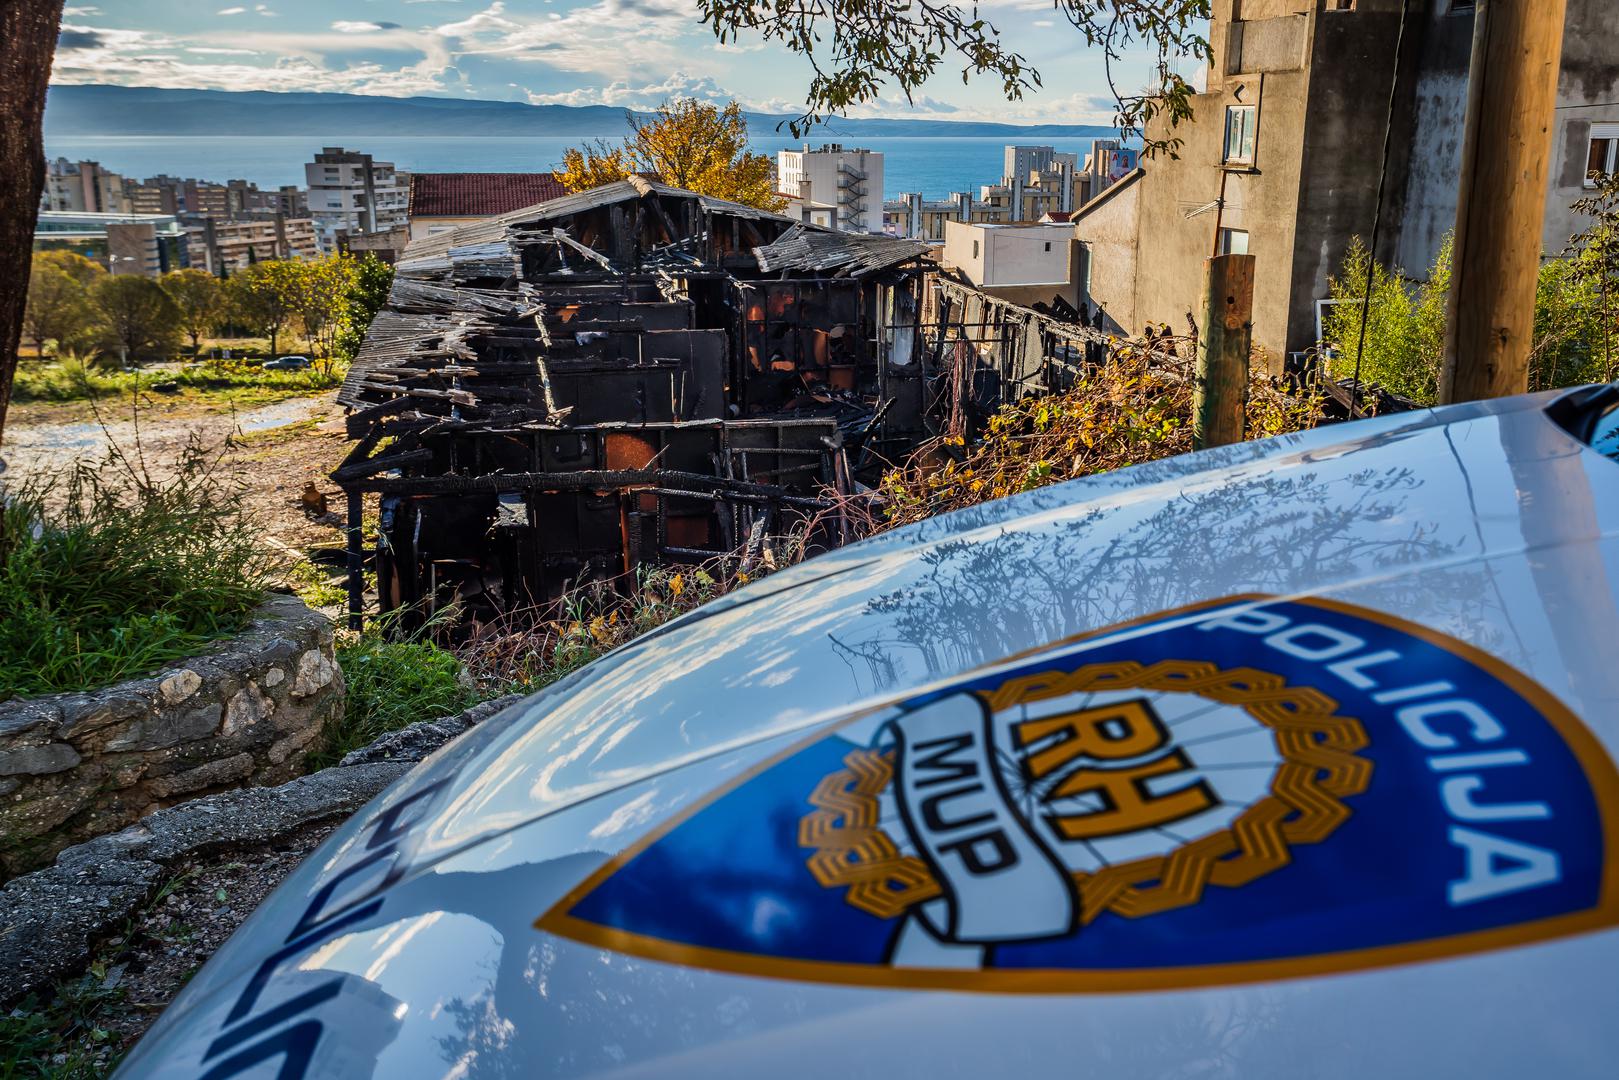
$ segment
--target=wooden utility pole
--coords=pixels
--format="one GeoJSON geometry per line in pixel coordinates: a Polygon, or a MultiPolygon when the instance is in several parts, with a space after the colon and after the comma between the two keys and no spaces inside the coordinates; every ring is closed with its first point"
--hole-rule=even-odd
{"type": "Polygon", "coordinates": [[[1445,351],[1439,391],[1443,403],[1523,393],[1527,384],[1557,88],[1567,0],[1478,0],[1475,18],[1445,351]]]}
{"type": "Polygon", "coordinates": [[[1198,344],[1193,409],[1193,438],[1194,450],[1240,442],[1244,436],[1251,342],[1255,256],[1243,254],[1216,255],[1205,260],[1205,281],[1202,309],[1202,331],[1198,344]]]}

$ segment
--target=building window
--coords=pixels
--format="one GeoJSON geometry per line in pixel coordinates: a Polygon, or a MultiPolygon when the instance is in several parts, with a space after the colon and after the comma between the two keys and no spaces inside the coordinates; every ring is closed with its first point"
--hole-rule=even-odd
{"type": "Polygon", "coordinates": [[[1356,4],[1356,0],[1328,0],[1327,7],[1327,11],[1354,11],[1356,4]]]}
{"type": "Polygon", "coordinates": [[[1619,124],[1594,124],[1591,130],[1584,187],[1595,188],[1597,178],[1602,175],[1614,173],[1619,166],[1615,156],[1619,156],[1619,124]]]}
{"type": "Polygon", "coordinates": [[[1253,164],[1257,129],[1257,105],[1233,105],[1227,107],[1223,162],[1230,164],[1253,164]]]}
{"type": "Polygon", "coordinates": [[[980,254],[980,242],[975,239],[973,243],[972,257],[976,259],[980,254]]]}
{"type": "Polygon", "coordinates": [[[1249,236],[1248,231],[1223,228],[1220,230],[1219,245],[1219,253],[1223,255],[1228,254],[1249,254],[1249,236]]]}
{"type": "Polygon", "coordinates": [[[1476,0],[1450,0],[1450,5],[1447,13],[1455,14],[1464,13],[1470,13],[1474,11],[1476,7],[1476,0]]]}
{"type": "Polygon", "coordinates": [[[1044,242],[1044,249],[1047,253],[1051,251],[1051,242],[1044,242]]]}

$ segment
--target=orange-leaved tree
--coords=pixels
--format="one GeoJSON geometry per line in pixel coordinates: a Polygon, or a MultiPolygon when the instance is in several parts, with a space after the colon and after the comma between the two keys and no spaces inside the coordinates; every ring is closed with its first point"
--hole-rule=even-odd
{"type": "Polygon", "coordinates": [[[773,170],[769,157],[747,151],[747,123],[740,107],[734,100],[723,108],[693,99],[677,99],[660,104],[650,118],[644,120],[628,112],[629,135],[619,147],[602,141],[566,151],[561,181],[569,191],[580,191],[642,173],[675,187],[768,210],[781,210],[787,201],[774,190],[773,170]]]}

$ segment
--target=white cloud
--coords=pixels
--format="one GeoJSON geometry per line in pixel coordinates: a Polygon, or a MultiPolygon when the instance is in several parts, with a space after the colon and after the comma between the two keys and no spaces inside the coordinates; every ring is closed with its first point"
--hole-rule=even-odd
{"type": "Polygon", "coordinates": [[[101,13],[99,7],[89,6],[66,6],[63,10],[63,18],[72,18],[98,15],[101,13]]]}
{"type": "MultiPolygon", "coordinates": [[[[66,25],[53,77],[63,83],[122,83],[183,88],[335,91],[386,96],[432,95],[523,97],[534,103],[647,108],[674,96],[722,103],[735,97],[749,110],[798,116],[803,103],[774,96],[779,92],[795,95],[809,85],[805,64],[778,46],[751,39],[722,45],[694,19],[690,0],[575,0],[580,7],[545,6],[530,0],[479,0],[461,7],[430,9],[438,24],[406,26],[369,18],[332,19],[332,11],[323,19],[280,19],[274,31],[253,31],[251,48],[244,48],[239,22],[177,34],[66,25]]],[[[957,79],[942,77],[938,85],[950,101],[922,95],[909,103],[891,93],[850,115],[1064,123],[1107,122],[1111,113],[1085,93],[1063,94],[1074,82],[1048,86],[1020,102],[1002,103],[990,88],[961,92],[957,79]]],[[[983,0],[1002,11],[1021,11],[1025,28],[1036,10],[1049,17],[1051,0],[983,0]]],[[[276,15],[272,2],[216,9],[220,15],[276,15]]],[[[451,3],[460,0],[418,0],[422,3],[451,3]]]]}
{"type": "Polygon", "coordinates": [[[632,109],[651,109],[667,100],[688,98],[715,104],[724,104],[734,99],[739,101],[746,110],[762,112],[784,112],[793,110],[793,105],[777,100],[748,100],[722,86],[711,77],[675,72],[661,81],[634,86],[623,80],[615,81],[605,86],[577,88],[571,91],[552,93],[525,92],[530,104],[583,106],[600,105],[632,109]]]}

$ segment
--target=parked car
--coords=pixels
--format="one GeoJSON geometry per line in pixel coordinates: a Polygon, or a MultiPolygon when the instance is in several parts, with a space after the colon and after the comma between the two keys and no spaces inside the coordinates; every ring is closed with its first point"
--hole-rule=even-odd
{"type": "Polygon", "coordinates": [[[125,1063],[124,1076],[544,1076],[879,1076],[1608,1077],[1619,1054],[1619,781],[1612,759],[1619,740],[1619,388],[1585,388],[1378,418],[1168,459],[976,506],[814,558],[693,611],[488,720],[416,768],[336,831],[198,973],[125,1063]]]}
{"type": "Polygon", "coordinates": [[[312,363],[307,356],[294,354],[276,357],[265,361],[262,366],[264,370],[276,370],[295,371],[308,369],[312,363]]]}

